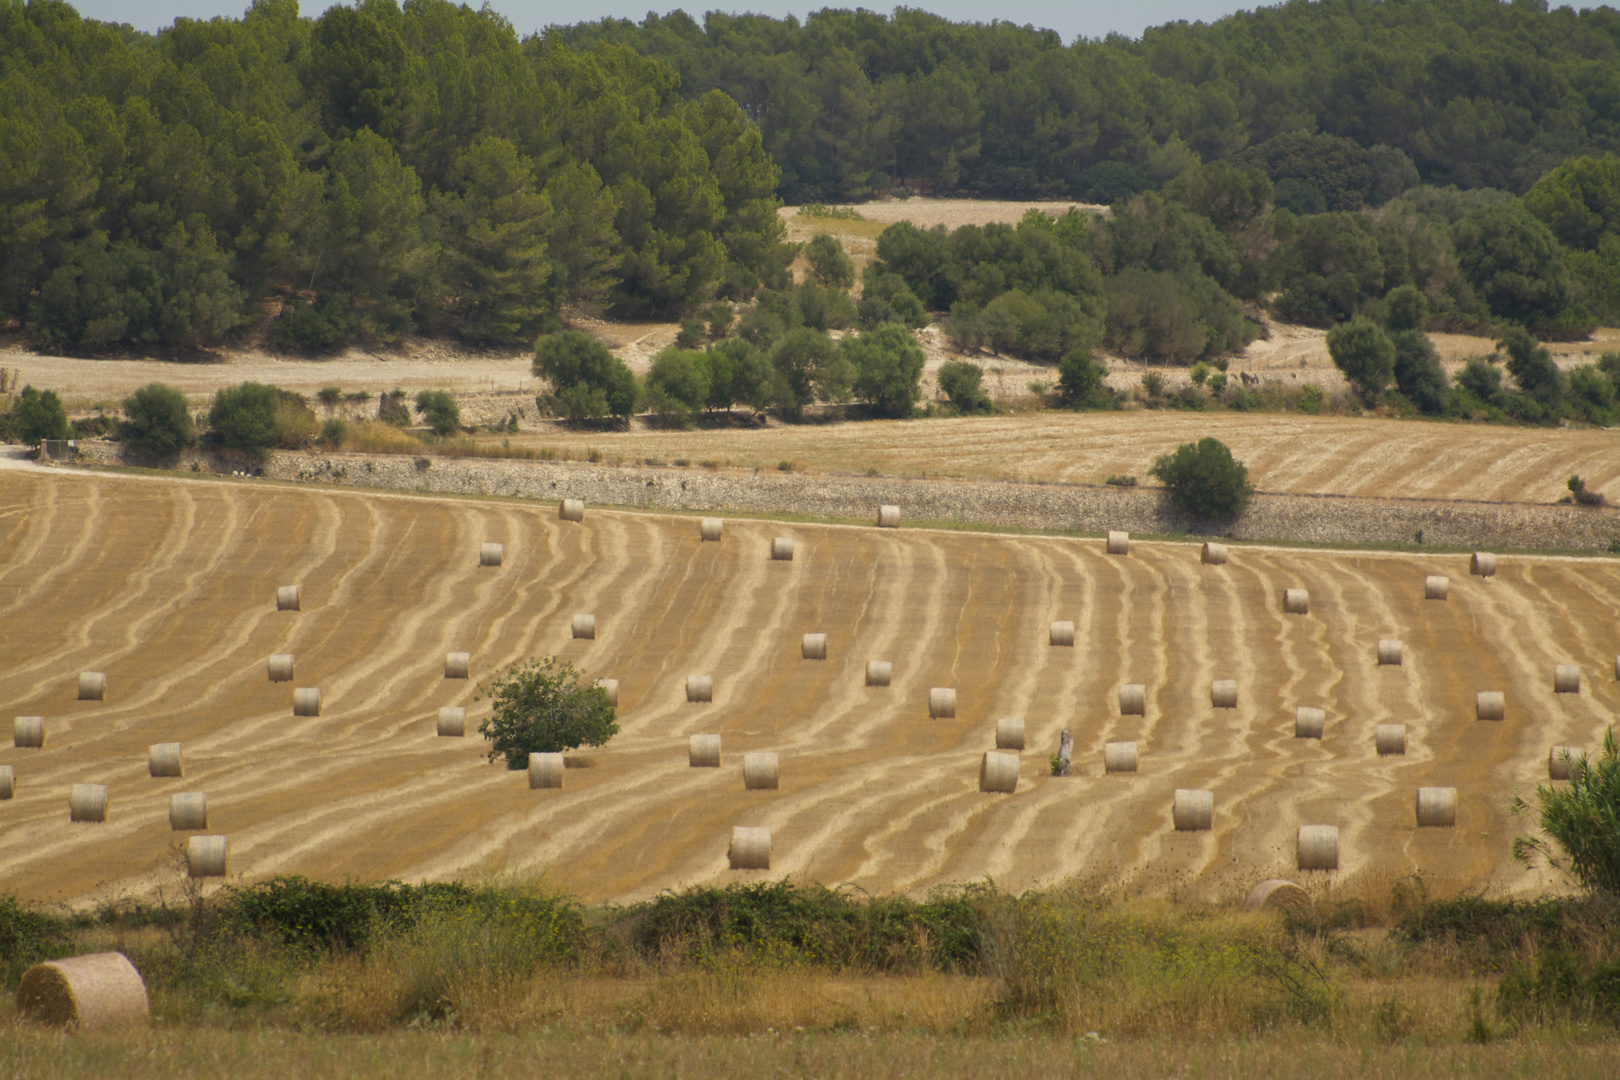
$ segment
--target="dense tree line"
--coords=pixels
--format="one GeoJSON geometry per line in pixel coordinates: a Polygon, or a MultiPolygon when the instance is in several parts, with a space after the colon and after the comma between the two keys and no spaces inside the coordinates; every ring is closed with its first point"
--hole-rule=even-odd
{"type": "Polygon", "coordinates": [[[331,347],[358,336],[386,339],[408,331],[453,332],[475,342],[525,342],[555,325],[565,300],[629,315],[674,313],[720,294],[746,298],[761,281],[779,281],[791,254],[776,216],[778,172],[761,146],[758,128],[723,93],[680,94],[680,78],[667,64],[618,45],[577,52],[558,40],[520,40],[500,16],[437,0],[366,0],[302,20],[294,0],[256,0],[241,20],[181,21],[156,36],[83,19],[56,0],[0,0],[0,316],[50,346],[73,349],[151,344],[177,351],[214,344],[251,319],[273,316],[272,338],[293,347],[331,347]]]}

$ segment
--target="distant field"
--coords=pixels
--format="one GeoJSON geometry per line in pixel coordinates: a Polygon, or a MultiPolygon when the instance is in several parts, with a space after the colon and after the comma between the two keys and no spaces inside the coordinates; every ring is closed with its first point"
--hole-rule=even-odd
{"type": "Polygon", "coordinates": [[[504,870],[534,873],[587,900],[631,899],[687,884],[751,879],[725,869],[732,826],[770,825],[775,846],[771,875],[905,892],[989,876],[1009,891],[1073,876],[1102,876],[1145,891],[1229,897],[1293,863],[1294,827],[1316,821],[1341,827],[1342,881],[1424,873],[1434,880],[1521,894],[1554,880],[1511,864],[1508,795],[1544,777],[1550,744],[1594,746],[1620,705],[1611,665],[1619,649],[1620,563],[1508,557],[1494,580],[1470,579],[1464,558],[1236,548],[1226,567],[1201,567],[1194,544],[1136,543],[1128,558],[1105,557],[1098,542],[730,520],[722,544],[700,544],[692,517],[589,510],[582,526],[559,523],[552,506],[295,490],[245,483],[1,473],[0,714],[46,716],[45,750],[0,746],[0,762],[17,766],[17,798],[0,804],[0,880],[27,900],[84,900],[148,891],[171,872],[170,794],[207,791],[212,830],[231,836],[234,871],[247,880],[295,872],[329,879],[446,878],[504,870]],[[484,763],[482,740],[435,737],[437,707],[466,704],[472,729],[484,715],[471,684],[441,677],[446,652],[469,650],[475,681],[512,661],[553,652],[620,683],[620,736],[604,749],[584,751],[561,791],[529,791],[523,775],[484,763]],[[978,766],[1001,716],[1025,716],[1029,734],[1016,795],[979,794],[978,766]],[[1460,789],[1457,828],[1415,830],[1411,802],[1420,784],[1460,789]],[[1213,789],[1215,830],[1177,835],[1168,825],[1172,790],[1213,789]],[[66,792],[76,781],[109,785],[110,821],[70,825],[66,792]],[[781,754],[781,790],[744,792],[739,755],[757,749],[781,754]],[[1102,776],[1102,744],[1138,739],[1143,765],[1137,776],[1102,776]],[[187,776],[149,779],[147,746],[182,741],[187,776]],[[723,768],[688,768],[687,735],[722,733],[723,768]],[[1377,758],[1371,735],[1381,721],[1408,724],[1408,755],[1377,758]],[[1052,779],[1045,764],[1065,726],[1075,734],[1076,777],[1052,779]],[[1507,722],[1476,723],[1472,695],[1488,688],[1507,692],[1507,722]],[[1327,709],[1326,739],[1292,738],[1296,704],[1327,709]],[[1587,674],[1580,695],[1552,695],[1552,666],[1573,661],[1587,674]],[[1120,716],[1115,695],[1126,681],[1147,685],[1147,716],[1120,716]],[[322,717],[292,717],[292,686],[321,688],[322,717]],[[928,689],[957,688],[957,718],[929,720],[928,689]],[[105,703],[74,700],[81,670],[107,673],[105,703]],[[1211,710],[1208,686],[1218,677],[1238,680],[1239,708],[1211,710]],[[1404,667],[1375,667],[1373,646],[1387,636],[1405,640],[1404,667]],[[1311,615],[1283,616],[1279,592],[1294,585],[1310,589],[1311,615]],[[686,674],[714,675],[714,704],[685,702],[686,674]],[[1049,648],[1046,628],[1056,618],[1077,622],[1077,648],[1049,648]],[[268,683],[266,656],[294,653],[296,681],[268,683]],[[894,661],[892,687],[863,686],[866,659],[894,661]],[[276,586],[301,584],[303,611],[274,611],[276,586]],[[800,636],[828,633],[827,661],[801,660],[800,636]],[[1423,601],[1423,576],[1450,575],[1449,602],[1423,601]],[[596,641],[570,639],[571,615],[596,614],[596,641]],[[477,567],[479,543],[506,544],[502,569],[477,567]],[[774,535],[797,539],[792,563],[765,558],[774,535]]]}

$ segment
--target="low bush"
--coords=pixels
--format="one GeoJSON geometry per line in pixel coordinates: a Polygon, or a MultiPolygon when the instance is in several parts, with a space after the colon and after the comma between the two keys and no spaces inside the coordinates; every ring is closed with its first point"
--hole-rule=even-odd
{"type": "Polygon", "coordinates": [[[1251,491],[1246,467],[1234,459],[1228,447],[1217,439],[1207,437],[1194,444],[1181,444],[1174,453],[1158,457],[1149,472],[1164,484],[1177,508],[1198,518],[1216,520],[1230,518],[1241,512],[1251,491]]]}
{"type": "Polygon", "coordinates": [[[186,447],[192,445],[196,438],[189,407],[184,394],[175,388],[155,382],[139,389],[123,401],[124,419],[118,429],[120,440],[139,452],[158,459],[172,459],[186,447]]]}
{"type": "Polygon", "coordinates": [[[461,420],[459,407],[453,395],[443,390],[423,390],[418,393],[415,400],[415,405],[423,420],[436,435],[443,436],[453,434],[461,430],[461,420]]]}
{"type": "Polygon", "coordinates": [[[949,360],[938,369],[937,377],[940,390],[960,413],[967,414],[982,411],[989,411],[992,402],[982,388],[983,368],[976,364],[949,360]]]}

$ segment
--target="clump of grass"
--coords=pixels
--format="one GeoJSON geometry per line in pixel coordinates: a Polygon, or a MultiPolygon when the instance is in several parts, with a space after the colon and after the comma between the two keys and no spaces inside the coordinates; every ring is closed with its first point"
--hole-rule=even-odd
{"type": "Polygon", "coordinates": [[[407,431],[389,424],[373,421],[360,421],[350,426],[348,437],[344,444],[344,449],[359,453],[390,454],[418,454],[422,447],[421,440],[407,431]]]}

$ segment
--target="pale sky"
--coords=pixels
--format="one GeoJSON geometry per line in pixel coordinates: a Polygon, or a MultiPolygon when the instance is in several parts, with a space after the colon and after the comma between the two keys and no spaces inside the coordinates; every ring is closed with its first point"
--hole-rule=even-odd
{"type": "MultiPolygon", "coordinates": [[[[1113,31],[1136,37],[1147,27],[1177,20],[1212,21],[1240,9],[1251,9],[1260,5],[1229,0],[1136,0],[1130,3],[1083,0],[1028,0],[1003,6],[965,0],[926,0],[903,5],[931,11],[954,21],[988,21],[994,18],[1056,30],[1066,42],[1079,36],[1101,37],[1113,31]]],[[[880,0],[805,3],[794,0],[748,0],[735,4],[712,0],[694,4],[650,3],[646,0],[574,0],[568,4],[538,0],[489,0],[489,6],[507,18],[522,37],[553,23],[569,24],[611,16],[639,21],[650,11],[685,10],[701,23],[703,10],[751,11],[779,17],[792,12],[802,18],[809,12],[827,7],[891,11],[894,5],[880,0]]],[[[140,30],[153,31],[171,24],[178,17],[205,19],[220,16],[239,17],[251,0],[69,0],[83,17],[128,23],[140,30]]],[[[327,0],[300,0],[304,15],[316,15],[334,5],[327,0]]]]}

